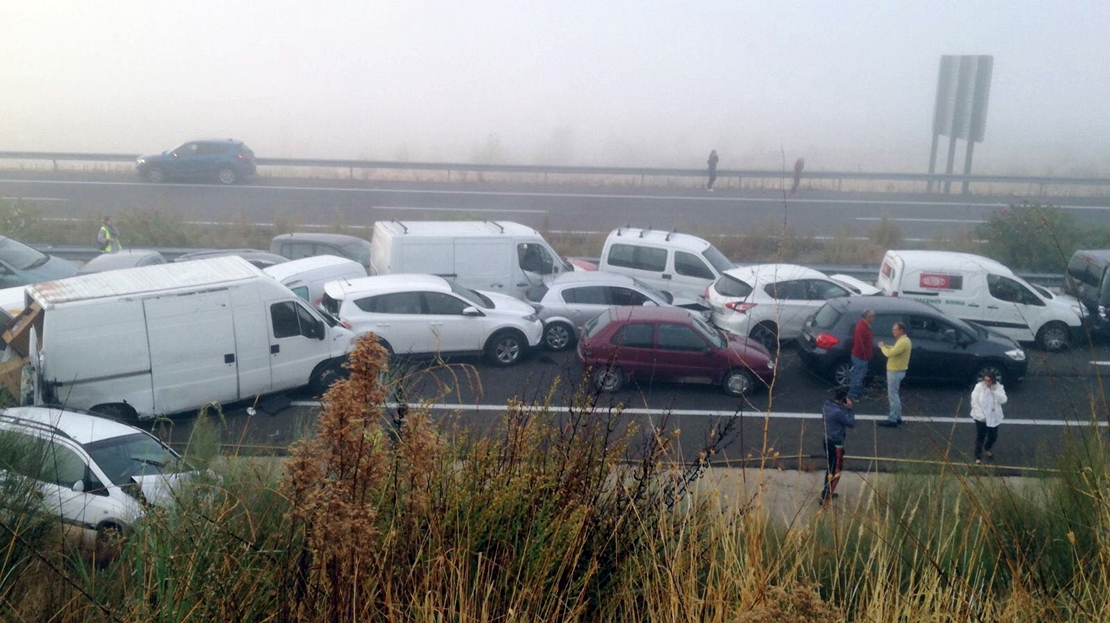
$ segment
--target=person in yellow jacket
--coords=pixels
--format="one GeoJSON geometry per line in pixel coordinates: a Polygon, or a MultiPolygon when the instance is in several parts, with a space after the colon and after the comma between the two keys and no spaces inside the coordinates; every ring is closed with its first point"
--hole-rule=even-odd
{"type": "Polygon", "coordinates": [[[912,347],[912,343],[906,335],[904,326],[900,321],[893,324],[892,333],[896,341],[891,346],[882,341],[879,342],[879,347],[887,359],[887,388],[890,407],[888,420],[878,424],[887,427],[898,427],[902,421],[901,413],[900,386],[906,374],[909,364],[912,347]]]}
{"type": "Polygon", "coordinates": [[[97,236],[98,248],[105,253],[109,253],[121,250],[122,246],[119,240],[119,232],[114,226],[112,217],[108,216],[104,218],[102,226],[98,232],[97,236]]]}

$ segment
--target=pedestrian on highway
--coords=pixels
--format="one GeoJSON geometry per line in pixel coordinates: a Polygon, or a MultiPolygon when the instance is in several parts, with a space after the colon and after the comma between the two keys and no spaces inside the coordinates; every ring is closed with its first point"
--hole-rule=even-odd
{"type": "Polygon", "coordinates": [[[805,164],[804,158],[799,157],[794,164],[794,170],[793,185],[789,195],[792,196],[796,196],[799,187],[802,174],[805,164]]]}
{"type": "Polygon", "coordinates": [[[974,387],[971,396],[971,408],[970,415],[975,420],[976,428],[976,435],[974,451],[975,464],[981,464],[984,452],[988,460],[993,460],[992,448],[997,440],[998,429],[1004,417],[1002,407],[1008,400],[1003,385],[997,381],[994,373],[988,371],[983,374],[981,379],[974,387]]]}
{"type": "Polygon", "coordinates": [[[848,396],[848,389],[842,386],[835,389],[834,398],[827,401],[823,407],[822,412],[825,431],[825,448],[827,461],[825,482],[820,498],[820,503],[825,506],[832,498],[837,496],[835,491],[842,470],[844,453],[843,446],[846,435],[846,429],[854,427],[855,421],[853,402],[848,396]]]}
{"type": "Polygon", "coordinates": [[[873,356],[874,338],[871,326],[875,316],[874,310],[868,309],[863,312],[854,330],[851,358],[852,363],[848,393],[848,397],[855,401],[861,397],[863,390],[863,383],[871,360],[873,356]]]}
{"type": "Polygon", "coordinates": [[[889,346],[883,341],[879,341],[879,347],[887,359],[887,389],[890,406],[888,420],[879,423],[880,426],[889,427],[898,427],[902,422],[900,392],[900,386],[906,374],[910,360],[912,345],[911,341],[906,335],[904,325],[900,322],[895,322],[892,328],[892,333],[895,339],[895,343],[889,346]]]}
{"type": "Polygon", "coordinates": [[[712,149],[707,162],[708,166],[708,180],[707,189],[709,192],[713,192],[713,185],[717,177],[717,166],[719,159],[716,151],[712,149]]]}
{"type": "Polygon", "coordinates": [[[106,216],[103,220],[103,224],[98,232],[97,237],[98,248],[104,253],[109,253],[121,250],[122,246],[119,239],[119,233],[115,226],[111,216],[106,216]]]}

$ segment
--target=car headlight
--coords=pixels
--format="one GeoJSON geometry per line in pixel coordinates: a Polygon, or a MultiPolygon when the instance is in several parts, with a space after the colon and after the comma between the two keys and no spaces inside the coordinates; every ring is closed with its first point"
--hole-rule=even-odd
{"type": "Polygon", "coordinates": [[[140,165],[145,164],[145,158],[138,158],[136,161],[136,163],[140,165]]]}
{"type": "Polygon", "coordinates": [[[1007,351],[1005,353],[1007,356],[1016,361],[1023,361],[1027,358],[1024,350],[1019,348],[1007,351]]]}
{"type": "Polygon", "coordinates": [[[522,318],[527,322],[534,322],[538,321],[538,316],[535,314],[531,314],[527,315],[522,318]]]}
{"type": "Polygon", "coordinates": [[[775,368],[776,364],[776,362],[772,359],[768,361],[767,365],[768,369],[772,370],[772,372],[775,368]]]}

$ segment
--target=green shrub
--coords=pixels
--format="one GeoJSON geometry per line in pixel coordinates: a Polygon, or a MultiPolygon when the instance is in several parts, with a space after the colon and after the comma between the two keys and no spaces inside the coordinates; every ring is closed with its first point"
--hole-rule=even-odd
{"type": "Polygon", "coordinates": [[[1069,214],[1050,205],[1023,203],[996,211],[979,229],[980,237],[985,240],[984,249],[986,254],[1013,269],[1063,273],[1072,253],[1078,248],[1082,237],[1069,214]]]}

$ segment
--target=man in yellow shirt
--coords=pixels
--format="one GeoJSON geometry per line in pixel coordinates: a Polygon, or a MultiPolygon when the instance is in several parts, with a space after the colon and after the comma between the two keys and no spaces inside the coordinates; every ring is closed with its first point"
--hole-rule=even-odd
{"type": "Polygon", "coordinates": [[[890,406],[888,420],[878,425],[892,428],[900,425],[902,421],[901,413],[900,386],[906,374],[909,364],[912,347],[912,343],[905,333],[904,324],[897,322],[893,324],[892,333],[896,342],[891,346],[882,341],[879,342],[879,347],[887,359],[887,387],[890,406]]]}

